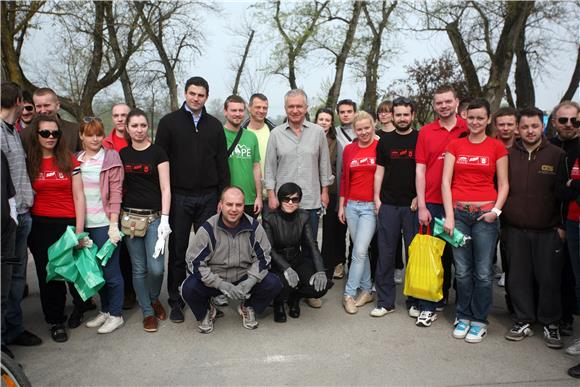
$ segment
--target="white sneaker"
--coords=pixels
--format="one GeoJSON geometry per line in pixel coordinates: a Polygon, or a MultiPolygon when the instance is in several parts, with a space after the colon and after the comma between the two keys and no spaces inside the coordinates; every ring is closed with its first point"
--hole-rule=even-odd
{"type": "Polygon", "coordinates": [[[501,276],[498,281],[498,286],[501,287],[505,287],[505,273],[502,273],[501,276]]]}
{"type": "Polygon", "coordinates": [[[420,315],[417,318],[416,322],[416,326],[423,327],[430,327],[431,325],[438,317],[436,313],[429,311],[421,311],[420,315]]]}
{"type": "Polygon", "coordinates": [[[97,316],[90,320],[86,323],[86,327],[90,328],[94,328],[99,327],[104,324],[110,315],[109,313],[100,312],[97,316]]]}
{"type": "Polygon", "coordinates": [[[483,326],[477,326],[471,325],[467,334],[465,337],[465,341],[469,343],[480,343],[486,335],[487,333],[487,327],[483,326]]]}
{"type": "Polygon", "coordinates": [[[394,280],[395,284],[402,284],[403,282],[403,271],[400,269],[395,269],[394,274],[394,280]]]}
{"type": "Polygon", "coordinates": [[[415,306],[411,306],[411,307],[408,311],[409,317],[414,318],[415,318],[419,317],[420,313],[420,310],[415,306]]]}
{"type": "Polygon", "coordinates": [[[383,307],[375,307],[370,313],[371,316],[374,317],[382,317],[386,315],[387,314],[394,312],[396,310],[393,308],[387,309],[383,307]]]}
{"type": "Polygon", "coordinates": [[[98,333],[103,334],[111,333],[112,332],[124,324],[124,320],[122,316],[109,316],[105,322],[97,331],[98,333]]]}
{"type": "Polygon", "coordinates": [[[580,339],[577,339],[576,341],[567,348],[565,352],[570,355],[571,355],[575,356],[580,355],[580,339]]]}

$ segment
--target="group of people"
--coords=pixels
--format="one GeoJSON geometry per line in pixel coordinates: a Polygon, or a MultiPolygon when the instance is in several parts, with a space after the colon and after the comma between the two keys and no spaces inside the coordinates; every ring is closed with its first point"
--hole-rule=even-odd
{"type": "MultiPolygon", "coordinates": [[[[536,108],[521,109],[501,108],[492,115],[488,101],[476,98],[461,105],[452,86],[439,87],[432,98],[436,119],[418,131],[414,128],[415,102],[403,97],[380,103],[376,112],[357,111],[356,102],[341,99],[335,108],[319,108],[313,122],[307,121],[308,98],[302,89],[290,90],[285,96],[286,121],[277,127],[267,118],[268,100],[264,94],[253,94],[248,102],[234,94],[224,100],[224,124],[205,111],[210,86],[202,77],[191,77],[184,86],[184,105],[160,119],[154,141],[146,112],[123,104],[113,105],[112,116],[115,126],[108,136],[99,117],[84,117],[78,125],[61,119],[58,95],[49,88],[38,89],[31,95],[12,82],[2,83],[2,345],[39,345],[42,340],[24,328],[20,304],[25,293],[27,246],[35,259],[43,313],[54,341],[63,342],[69,339],[65,323],[72,329],[82,324],[86,312],[97,307],[68,284],[75,308],[67,320],[65,313],[67,283],[46,280],[49,247],[70,227],[89,236],[79,239],[79,248],[111,242],[118,246],[103,270],[105,285],[100,291],[100,311],[85,324],[104,334],[123,326],[122,310],[136,300],[143,313],[143,329],[148,332],[157,332],[159,320],[184,321],[184,305],[191,307],[201,333],[212,333],[220,306],[237,299],[244,328],[258,328],[256,317],[272,304],[276,323],[300,316],[300,299],[317,309],[336,279],[347,277],[343,293],[343,309],[351,315],[368,303],[376,302],[369,315],[379,318],[395,311],[396,284],[402,282],[405,257],[409,258],[409,246],[421,227],[431,231],[438,217],[449,236],[458,230],[472,238],[462,247],[446,246],[441,258],[444,270],[443,298],[437,301],[406,297],[407,312],[419,327],[430,327],[448,302],[450,289],[455,288],[456,318],[452,336],[474,344],[482,341],[487,333],[497,247],[499,242],[506,287],[506,301],[515,323],[504,337],[515,342],[533,334],[533,323],[540,322],[547,347],[563,348],[562,335],[572,335],[573,314],[580,314],[579,202],[580,190],[579,143],[580,107],[569,100],[555,106],[550,120],[558,135],[548,141],[544,133],[544,113],[536,108]],[[159,299],[167,254],[169,314],[159,299]],[[318,231],[322,217],[322,241],[319,249],[318,231]]],[[[580,340],[566,350],[571,354],[580,354],[580,340]]],[[[580,377],[579,366],[569,372],[580,377]]]]}

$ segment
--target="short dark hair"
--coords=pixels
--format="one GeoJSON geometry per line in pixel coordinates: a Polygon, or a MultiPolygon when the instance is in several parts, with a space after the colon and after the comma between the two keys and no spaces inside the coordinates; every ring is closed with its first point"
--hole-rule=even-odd
{"type": "Polygon", "coordinates": [[[456,89],[451,85],[447,84],[446,85],[442,85],[436,88],[434,95],[441,94],[449,92],[452,92],[455,98],[459,97],[458,96],[456,89]]]}
{"type": "Polygon", "coordinates": [[[499,109],[498,109],[493,116],[493,121],[494,125],[495,125],[497,118],[507,116],[513,116],[517,119],[518,114],[516,109],[511,107],[503,107],[499,109]]]}
{"type": "Polygon", "coordinates": [[[27,90],[23,90],[22,93],[22,98],[23,102],[24,102],[28,103],[33,104],[33,97],[31,92],[27,90]]]}
{"type": "Polygon", "coordinates": [[[471,100],[466,110],[468,111],[470,110],[484,108],[486,111],[488,118],[491,114],[491,108],[489,103],[486,99],[479,98],[471,100]]]}
{"type": "Polygon", "coordinates": [[[188,88],[193,85],[196,86],[205,88],[207,94],[209,95],[209,85],[207,81],[203,78],[198,76],[195,76],[190,78],[186,81],[185,88],[185,92],[187,92],[188,88]]]}
{"type": "Polygon", "coordinates": [[[19,99],[22,99],[22,90],[19,85],[13,82],[9,81],[3,81],[1,84],[1,108],[10,108],[14,107],[17,103],[19,99]]]}
{"type": "Polygon", "coordinates": [[[465,99],[461,101],[458,107],[458,113],[460,113],[467,110],[470,103],[471,103],[471,99],[465,99]]]}
{"type": "Polygon", "coordinates": [[[544,114],[542,110],[536,107],[527,107],[519,110],[518,109],[517,116],[518,125],[522,117],[532,117],[537,116],[543,124],[543,122],[544,114]]]}
{"type": "Polygon", "coordinates": [[[53,96],[54,98],[58,100],[58,97],[56,93],[53,89],[46,87],[42,87],[44,88],[39,88],[34,91],[33,96],[43,96],[49,94],[53,96]]]}
{"type": "Polygon", "coordinates": [[[267,103],[268,99],[264,94],[260,93],[255,93],[253,94],[252,94],[249,100],[249,105],[252,105],[254,100],[255,99],[257,98],[267,103]]]}
{"type": "Polygon", "coordinates": [[[336,137],[336,130],[334,127],[334,122],[335,118],[333,110],[330,108],[325,107],[318,109],[315,115],[314,123],[317,123],[318,117],[321,113],[325,113],[330,115],[331,117],[331,126],[328,132],[328,136],[333,139],[337,138],[336,137]]]}
{"type": "Polygon", "coordinates": [[[237,95],[231,95],[227,97],[224,103],[224,110],[227,110],[228,106],[230,102],[238,103],[242,103],[245,107],[245,102],[243,98],[237,95]]]}
{"type": "Polygon", "coordinates": [[[411,113],[415,113],[415,103],[412,99],[403,97],[398,97],[393,100],[391,108],[392,113],[394,114],[394,108],[398,106],[403,106],[410,107],[411,109],[411,113]]]}
{"type": "MultiPolygon", "coordinates": [[[[129,127],[129,122],[133,117],[137,117],[140,116],[144,117],[148,125],[149,125],[149,119],[146,112],[141,109],[137,108],[132,108],[127,115],[126,120],[126,126],[129,127]]],[[[130,145],[132,141],[128,132],[128,130],[124,130],[124,138],[130,145]]]]}
{"type": "Polygon", "coordinates": [[[357,104],[353,101],[350,99],[345,99],[338,101],[336,108],[337,114],[339,111],[340,106],[344,105],[348,105],[352,107],[355,113],[357,110],[357,104]]]}

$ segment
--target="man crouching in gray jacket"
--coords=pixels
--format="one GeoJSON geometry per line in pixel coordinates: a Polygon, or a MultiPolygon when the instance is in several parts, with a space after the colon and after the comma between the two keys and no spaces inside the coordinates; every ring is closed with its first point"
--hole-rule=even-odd
{"type": "Polygon", "coordinates": [[[199,322],[200,333],[209,333],[213,331],[213,325],[217,311],[210,299],[221,294],[233,299],[242,300],[238,310],[242,318],[243,326],[248,329],[255,329],[259,326],[254,313],[262,313],[282,289],[283,285],[277,276],[270,273],[270,243],[263,228],[257,220],[244,214],[244,193],[240,188],[231,186],[223,190],[218,207],[218,213],[207,220],[190,239],[186,255],[187,271],[188,276],[181,286],[182,296],[199,322]]]}

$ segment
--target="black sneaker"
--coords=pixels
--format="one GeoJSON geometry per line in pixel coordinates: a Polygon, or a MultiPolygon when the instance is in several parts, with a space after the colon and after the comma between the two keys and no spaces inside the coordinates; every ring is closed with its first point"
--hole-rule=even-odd
{"type": "Polygon", "coordinates": [[[511,341],[520,341],[527,337],[533,336],[534,333],[529,323],[520,322],[516,322],[508,332],[506,333],[505,338],[511,341]]]}
{"type": "Polygon", "coordinates": [[[67,341],[68,337],[64,324],[56,324],[52,326],[51,326],[50,330],[51,338],[56,342],[62,343],[67,341]]]}
{"type": "Polygon", "coordinates": [[[184,322],[184,315],[182,309],[182,307],[178,305],[172,307],[170,314],[170,320],[175,323],[180,323],[184,322]]]}
{"type": "Polygon", "coordinates": [[[25,330],[15,339],[10,343],[11,345],[30,346],[37,346],[42,344],[42,342],[41,338],[34,334],[26,330],[25,330]]]}
{"type": "Polygon", "coordinates": [[[572,336],[573,334],[573,322],[565,321],[561,321],[559,325],[560,328],[560,332],[561,336],[572,336]]]}
{"type": "Polygon", "coordinates": [[[563,343],[560,336],[559,326],[551,324],[544,326],[544,341],[546,345],[550,348],[556,349],[560,349],[563,347],[563,343]]]}
{"type": "Polygon", "coordinates": [[[84,311],[78,308],[74,308],[72,313],[68,320],[68,325],[70,329],[74,329],[81,325],[82,322],[84,317],[84,311]]]}

